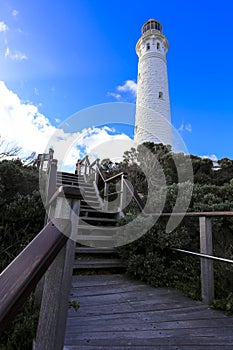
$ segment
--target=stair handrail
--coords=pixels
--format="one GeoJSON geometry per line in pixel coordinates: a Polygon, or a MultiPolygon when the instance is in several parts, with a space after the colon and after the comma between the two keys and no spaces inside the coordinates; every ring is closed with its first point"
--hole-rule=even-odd
{"type": "Polygon", "coordinates": [[[27,246],[5,269],[0,275],[1,286],[0,295],[0,333],[4,330],[10,321],[16,314],[30,293],[35,287],[44,273],[54,260],[57,255],[67,242],[71,226],[69,219],[59,219],[57,218],[47,224],[31,242],[27,246]]]}
{"type": "Polygon", "coordinates": [[[41,281],[42,276],[46,273],[55,276],[51,282],[45,275],[45,286],[47,289],[43,294],[45,308],[40,308],[40,316],[37,331],[37,338],[33,348],[37,350],[46,349],[53,349],[59,350],[63,349],[66,319],[66,314],[68,307],[68,301],[70,293],[69,285],[71,285],[72,271],[72,264],[74,253],[75,242],[72,238],[76,231],[76,216],[79,216],[80,202],[84,194],[84,190],[80,187],[67,186],[60,186],[56,192],[52,195],[47,204],[51,211],[49,216],[50,220],[38,234],[10,264],[5,269],[0,275],[0,282],[1,286],[0,295],[0,333],[2,333],[16,314],[29,295],[41,281]],[[45,326],[49,331],[52,330],[52,335],[44,337],[45,331],[45,326]],[[56,293],[51,289],[51,285],[55,288],[56,293]],[[50,298],[48,303],[46,299],[50,298]],[[59,304],[59,308],[55,307],[59,304]]]}
{"type": "Polygon", "coordinates": [[[145,215],[144,208],[144,204],[137,191],[132,184],[127,178],[126,176],[124,179],[123,177],[124,185],[126,186],[130,193],[132,197],[136,202],[137,205],[141,212],[145,215]]]}
{"type": "Polygon", "coordinates": [[[91,164],[87,154],[79,163],[80,165],[79,170],[79,174],[83,173],[85,181],[88,181],[88,178],[95,173],[94,184],[98,189],[98,181],[99,175],[104,183],[104,194],[103,196],[104,202],[103,206],[105,210],[108,210],[108,197],[114,194],[120,194],[119,204],[120,203],[118,210],[122,215],[125,207],[126,199],[126,189],[128,189],[132,197],[135,201],[140,210],[140,211],[144,213],[144,204],[139,195],[137,191],[130,182],[127,178],[127,172],[120,172],[108,178],[100,165],[100,159],[96,158],[91,164]],[[120,191],[112,193],[109,193],[109,184],[114,180],[118,178],[120,178],[120,191]],[[82,171],[83,166],[84,170],[82,171]]]}

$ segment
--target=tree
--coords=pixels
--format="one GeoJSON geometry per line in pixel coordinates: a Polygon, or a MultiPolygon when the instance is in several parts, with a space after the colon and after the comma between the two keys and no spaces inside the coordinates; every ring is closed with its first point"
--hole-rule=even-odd
{"type": "Polygon", "coordinates": [[[0,136],[0,159],[7,159],[12,158],[18,156],[21,150],[21,147],[20,147],[15,144],[11,142],[5,141],[7,140],[2,139],[1,134],[0,136]]]}

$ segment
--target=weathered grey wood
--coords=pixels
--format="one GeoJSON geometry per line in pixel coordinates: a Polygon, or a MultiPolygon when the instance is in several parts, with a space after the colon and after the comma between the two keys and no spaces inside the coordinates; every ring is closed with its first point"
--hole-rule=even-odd
{"type": "Polygon", "coordinates": [[[104,210],[108,211],[106,210],[108,210],[108,197],[109,187],[109,183],[107,182],[105,182],[104,187],[104,210]]]}
{"type": "Polygon", "coordinates": [[[53,159],[52,161],[51,159],[49,170],[48,176],[47,189],[46,194],[47,194],[46,198],[46,202],[48,203],[54,193],[55,193],[56,189],[56,185],[57,169],[57,160],[53,159]]]}
{"type": "MultiPolygon", "coordinates": [[[[214,278],[213,261],[205,258],[201,258],[201,282],[202,300],[206,303],[210,305],[214,298],[214,278]]],[[[212,238],[212,222],[210,217],[199,217],[200,235],[200,252],[204,254],[213,255],[212,238]]]]}
{"type": "Polygon", "coordinates": [[[98,186],[99,176],[99,170],[98,172],[99,164],[100,160],[98,159],[96,159],[95,175],[95,182],[98,186]]]}
{"type": "Polygon", "coordinates": [[[118,254],[116,250],[108,248],[95,248],[81,247],[77,247],[75,250],[75,252],[82,255],[83,254],[94,254],[92,253],[98,254],[102,254],[100,255],[106,254],[110,254],[114,255],[118,254]]]}
{"type": "Polygon", "coordinates": [[[73,287],[71,291],[71,299],[79,301],[80,307],[77,312],[73,308],[69,310],[67,323],[65,345],[64,349],[104,349],[108,350],[119,349],[191,349],[231,349],[233,345],[233,317],[228,317],[218,311],[209,309],[207,305],[200,301],[194,301],[186,297],[182,292],[167,288],[154,288],[136,280],[130,279],[123,275],[99,275],[95,276],[73,276],[73,287]]]}
{"type": "MultiPolygon", "coordinates": [[[[211,349],[207,346],[203,345],[204,346],[198,346],[198,348],[194,345],[195,346],[190,345],[189,344],[188,349],[186,345],[182,345],[178,347],[173,345],[161,345],[156,349],[163,350],[209,350],[211,349]]],[[[112,345],[110,349],[113,350],[155,350],[155,349],[154,345],[146,345],[146,347],[142,347],[140,344],[139,346],[135,345],[132,347],[131,345],[127,346],[123,345],[124,346],[118,345],[116,346],[112,345]]],[[[97,346],[93,347],[92,345],[86,345],[82,346],[78,345],[80,346],[68,346],[64,347],[64,350],[109,350],[109,346],[97,346]]],[[[232,350],[232,349],[231,345],[223,345],[225,346],[221,346],[221,350],[232,350]]],[[[212,345],[211,350],[220,350],[218,346],[213,346],[212,345]]]]}
{"type": "Polygon", "coordinates": [[[97,197],[100,204],[101,208],[104,208],[104,202],[99,193],[98,187],[97,186],[97,182],[93,181],[93,187],[95,191],[94,195],[97,197]]]}
{"type": "Polygon", "coordinates": [[[90,261],[88,260],[76,260],[74,264],[74,268],[80,269],[101,268],[117,267],[121,267],[123,268],[124,266],[121,260],[119,259],[91,259],[90,261]]]}
{"type": "Polygon", "coordinates": [[[1,290],[0,291],[0,332],[2,332],[8,323],[17,312],[19,308],[33,289],[50,264],[64,245],[67,239],[62,232],[66,232],[68,229],[67,236],[70,231],[70,221],[58,219],[53,223],[49,223],[27,246],[0,275],[1,290]]]}
{"type": "Polygon", "coordinates": [[[62,349],[63,344],[62,343],[56,347],[57,337],[57,327],[59,323],[59,318],[61,315],[60,308],[60,304],[62,296],[63,272],[65,270],[65,266],[66,246],[60,253],[57,258],[55,263],[51,265],[47,272],[45,277],[44,288],[41,307],[35,347],[36,350],[62,349]]]}
{"type": "Polygon", "coordinates": [[[42,301],[41,306],[36,341],[34,347],[35,350],[62,350],[63,346],[67,315],[69,300],[75,251],[75,240],[77,236],[77,226],[76,224],[80,209],[80,198],[71,200],[64,197],[58,197],[54,215],[56,217],[66,217],[70,218],[72,228],[70,238],[46,273],[45,277],[42,301]]]}
{"type": "Polygon", "coordinates": [[[126,190],[124,180],[124,174],[121,175],[120,193],[120,200],[119,211],[121,212],[125,209],[126,205],[126,190]]]}

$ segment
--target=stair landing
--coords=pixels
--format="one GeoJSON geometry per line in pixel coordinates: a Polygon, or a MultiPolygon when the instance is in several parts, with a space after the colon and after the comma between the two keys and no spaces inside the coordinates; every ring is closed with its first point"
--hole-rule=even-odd
{"type": "Polygon", "coordinates": [[[110,350],[130,350],[134,349],[143,350],[162,349],[171,350],[185,349],[190,350],[202,349],[229,350],[233,348],[233,317],[228,317],[218,311],[210,309],[203,302],[190,300],[182,292],[167,288],[154,288],[140,281],[131,279],[124,275],[118,274],[114,275],[74,276],[71,299],[79,302],[80,307],[77,311],[69,308],[64,350],[95,350],[99,349],[110,350]]]}

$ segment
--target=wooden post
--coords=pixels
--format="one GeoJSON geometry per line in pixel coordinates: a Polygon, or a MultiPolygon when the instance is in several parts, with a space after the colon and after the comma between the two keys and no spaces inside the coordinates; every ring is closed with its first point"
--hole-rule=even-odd
{"type": "MultiPolygon", "coordinates": [[[[56,181],[57,173],[57,160],[51,158],[51,160],[45,191],[45,197],[46,203],[47,205],[52,196],[56,191],[56,185],[57,179],[56,181]]],[[[38,307],[41,304],[43,288],[44,288],[44,275],[38,283],[35,292],[35,302],[38,307]]],[[[50,209],[49,217],[47,212],[46,212],[44,220],[44,225],[46,225],[50,220],[50,219],[54,217],[53,214],[51,217],[51,209],[55,210],[54,209],[54,207],[50,209]]],[[[51,155],[52,158],[53,153],[53,149],[50,149],[51,155]]],[[[54,210],[53,213],[54,215],[54,210]]]]}
{"type": "Polygon", "coordinates": [[[56,186],[57,168],[57,160],[54,159],[51,161],[49,173],[48,176],[48,178],[46,198],[46,202],[48,203],[52,196],[56,191],[56,186]]]}
{"type": "Polygon", "coordinates": [[[71,229],[70,220],[64,219],[55,219],[54,223],[50,223],[43,228],[40,232],[11,263],[6,268],[0,275],[1,284],[0,293],[0,334],[4,330],[9,322],[14,316],[29,294],[34,288],[36,284],[48,267],[67,241],[71,229]]]}
{"type": "Polygon", "coordinates": [[[99,159],[96,160],[95,175],[95,179],[94,180],[98,188],[99,177],[99,173],[98,169],[99,165],[99,159]]]}
{"type": "Polygon", "coordinates": [[[85,158],[84,171],[84,175],[87,176],[87,161],[85,158]]]}
{"type": "MultiPolygon", "coordinates": [[[[210,305],[214,298],[214,277],[213,264],[213,260],[205,258],[201,258],[201,280],[202,300],[206,303],[210,305]]],[[[200,252],[209,255],[213,255],[212,238],[212,226],[211,217],[199,217],[200,235],[200,252]]]]}
{"type": "Polygon", "coordinates": [[[34,350],[62,350],[64,345],[64,341],[68,308],[70,292],[72,280],[72,273],[75,251],[76,241],[74,240],[77,234],[77,225],[80,208],[80,198],[69,200],[64,197],[57,198],[57,203],[54,217],[70,218],[72,226],[71,234],[69,239],[47,271],[45,277],[44,287],[38,326],[36,341],[34,345],[34,350]]]}
{"type": "Polygon", "coordinates": [[[124,182],[125,174],[122,174],[121,177],[120,195],[120,201],[119,210],[121,213],[124,209],[126,205],[126,188],[124,184],[124,182]]]}
{"type": "Polygon", "coordinates": [[[44,162],[45,158],[45,156],[44,152],[41,156],[39,169],[42,171],[43,171],[44,162]]]}
{"type": "Polygon", "coordinates": [[[108,197],[109,185],[106,181],[105,183],[104,190],[104,210],[106,210],[107,212],[108,208],[108,197]]]}

